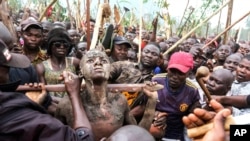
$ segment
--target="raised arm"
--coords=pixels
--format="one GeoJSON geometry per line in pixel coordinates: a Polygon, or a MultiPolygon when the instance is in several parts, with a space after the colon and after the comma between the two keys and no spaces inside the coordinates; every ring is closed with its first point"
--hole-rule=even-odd
{"type": "Polygon", "coordinates": [[[80,90],[80,81],[78,77],[74,74],[70,72],[64,71],[63,73],[64,83],[65,81],[65,86],[69,96],[69,98],[71,101],[72,106],[73,110],[74,119],[73,128],[76,129],[83,127],[87,128],[91,130],[91,126],[89,121],[86,115],[86,113],[83,107],[83,105],[80,100],[80,94],[79,96],[80,90]]]}

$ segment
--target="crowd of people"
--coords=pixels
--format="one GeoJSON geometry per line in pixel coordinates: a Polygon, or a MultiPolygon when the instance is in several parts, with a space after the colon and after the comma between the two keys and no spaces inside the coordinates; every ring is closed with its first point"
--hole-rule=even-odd
{"type": "Polygon", "coordinates": [[[165,55],[165,52],[182,38],[175,35],[168,37],[158,35],[157,28],[158,21],[156,17],[152,23],[153,30],[148,32],[145,28],[141,31],[135,27],[125,28],[122,36],[118,31],[120,25],[107,25],[100,30],[97,43],[95,49],[88,49],[87,37],[93,38],[95,20],[85,21],[90,23],[90,31],[88,36],[86,27],[80,30],[66,22],[54,21],[56,22],[46,21],[39,22],[35,16],[30,15],[25,17],[19,12],[20,23],[16,24],[16,34],[18,39],[15,43],[9,30],[4,24],[0,24],[0,119],[0,140],[6,141],[23,140],[27,141],[42,140],[58,140],[107,141],[186,141],[200,139],[207,141],[220,141],[229,140],[229,136],[224,129],[224,119],[230,115],[237,116],[250,113],[250,98],[249,94],[250,84],[250,43],[246,41],[236,42],[232,37],[224,44],[221,37],[217,38],[213,43],[207,44],[217,36],[213,35],[203,38],[199,38],[194,34],[183,41],[172,51],[165,55]],[[190,138],[187,133],[188,130],[205,124],[213,119],[214,128],[203,135],[198,137],[190,138]],[[121,84],[125,87],[129,84],[143,84],[142,90],[134,91],[128,89],[120,91],[109,91],[109,84],[121,84]],[[209,101],[197,80],[196,75],[201,67],[207,68],[208,72],[201,80],[213,99],[209,101]],[[26,90],[19,90],[20,86],[26,86],[26,90]],[[48,90],[48,86],[56,86],[52,90],[48,90]],[[156,89],[159,84],[164,87],[156,89]],[[61,85],[65,86],[62,91],[61,85]]]}

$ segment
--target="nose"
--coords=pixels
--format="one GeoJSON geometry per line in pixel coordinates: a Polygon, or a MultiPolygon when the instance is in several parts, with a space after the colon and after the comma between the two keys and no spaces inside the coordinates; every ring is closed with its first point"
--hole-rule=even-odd
{"type": "Polygon", "coordinates": [[[94,64],[95,65],[101,65],[101,58],[96,58],[94,64]]]}

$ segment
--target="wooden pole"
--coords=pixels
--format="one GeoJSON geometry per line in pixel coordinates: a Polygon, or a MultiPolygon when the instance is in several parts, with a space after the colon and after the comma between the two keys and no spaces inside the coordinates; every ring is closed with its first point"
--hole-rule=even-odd
{"type": "Polygon", "coordinates": [[[209,44],[213,43],[215,40],[226,32],[239,22],[249,15],[250,13],[250,11],[244,15],[239,19],[233,23],[233,24],[229,26],[222,32],[215,37],[207,44],[202,47],[202,49],[206,48],[209,44]]]}
{"type": "Polygon", "coordinates": [[[86,11],[87,11],[86,14],[87,12],[86,16],[87,30],[86,34],[85,32],[87,39],[87,50],[91,49],[90,48],[90,44],[91,40],[90,35],[91,37],[90,32],[90,1],[88,0],[86,0],[86,8],[87,6],[86,11]]]}
{"type": "Polygon", "coordinates": [[[143,13],[142,14],[143,10],[142,7],[143,9],[143,0],[140,0],[140,19],[139,34],[139,41],[138,46],[139,44],[138,53],[138,63],[140,63],[141,59],[141,50],[142,50],[141,46],[142,44],[141,45],[142,41],[142,37],[141,39],[142,33],[142,23],[143,25],[142,21],[143,13]]]}
{"type": "Polygon", "coordinates": [[[101,26],[102,22],[103,9],[104,5],[105,4],[99,4],[98,9],[96,20],[93,34],[91,42],[90,49],[94,49],[96,47],[98,40],[99,30],[101,26]]]}
{"type": "Polygon", "coordinates": [[[229,2],[229,1],[227,2],[219,8],[211,15],[199,24],[184,36],[179,40],[171,47],[165,52],[164,53],[163,55],[165,55],[172,51],[174,49],[181,43],[189,36],[197,29],[201,26],[208,21],[215,15],[225,7],[229,2]]]}
{"type": "MultiPolygon", "coordinates": [[[[233,0],[230,0],[229,4],[228,5],[227,22],[226,20],[226,28],[231,25],[232,10],[233,8],[233,0]]],[[[226,44],[229,33],[229,31],[226,31],[224,35],[223,44],[226,44]]]]}

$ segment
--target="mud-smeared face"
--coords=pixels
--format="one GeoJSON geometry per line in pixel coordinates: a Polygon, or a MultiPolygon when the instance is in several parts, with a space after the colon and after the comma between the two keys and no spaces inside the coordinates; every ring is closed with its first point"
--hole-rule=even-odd
{"type": "Polygon", "coordinates": [[[106,80],[109,78],[110,68],[110,64],[109,60],[107,56],[104,52],[97,50],[91,50],[87,52],[83,57],[80,64],[81,71],[83,75],[86,79],[96,80],[97,79],[102,79],[106,80]]]}

